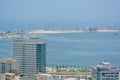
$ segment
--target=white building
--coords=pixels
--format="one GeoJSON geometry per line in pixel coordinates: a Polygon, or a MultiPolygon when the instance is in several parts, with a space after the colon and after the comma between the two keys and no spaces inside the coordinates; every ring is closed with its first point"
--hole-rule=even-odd
{"type": "Polygon", "coordinates": [[[109,62],[102,62],[100,63],[95,67],[92,69],[92,80],[120,80],[120,71],[112,66],[109,62]]]}
{"type": "Polygon", "coordinates": [[[12,70],[16,70],[16,65],[15,67],[16,62],[17,61],[11,58],[0,58],[0,73],[3,73],[1,74],[11,72],[12,70]]]}
{"type": "Polygon", "coordinates": [[[20,76],[15,74],[16,73],[3,73],[5,74],[0,74],[0,80],[20,80],[20,76]]]}

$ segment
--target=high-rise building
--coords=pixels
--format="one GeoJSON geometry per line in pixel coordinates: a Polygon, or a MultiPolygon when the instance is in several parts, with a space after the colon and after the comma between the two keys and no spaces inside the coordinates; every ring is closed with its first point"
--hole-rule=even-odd
{"type": "Polygon", "coordinates": [[[100,63],[95,67],[92,69],[92,80],[120,80],[120,71],[112,66],[109,62],[102,62],[100,63]]]}
{"type": "Polygon", "coordinates": [[[41,39],[37,37],[32,37],[30,38],[17,38],[13,40],[13,56],[14,58],[17,62],[18,72],[19,70],[20,74],[24,76],[25,78],[26,76],[26,80],[28,79],[29,80],[33,80],[34,77],[36,73],[41,72],[41,73],[45,73],[46,69],[45,71],[46,63],[46,43],[41,39]]]}
{"type": "Polygon", "coordinates": [[[0,58],[0,73],[7,73],[13,71],[11,70],[15,70],[15,65],[16,61],[14,59],[10,58],[0,58]]]}

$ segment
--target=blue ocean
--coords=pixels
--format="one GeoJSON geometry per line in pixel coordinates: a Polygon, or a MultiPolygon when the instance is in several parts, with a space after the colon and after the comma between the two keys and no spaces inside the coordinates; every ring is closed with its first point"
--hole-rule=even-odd
{"type": "MultiPolygon", "coordinates": [[[[70,65],[76,65],[89,66],[93,66],[104,60],[110,62],[115,66],[120,66],[120,62],[119,64],[120,58],[120,36],[119,32],[118,35],[114,35],[113,33],[93,33],[87,32],[89,33],[66,33],[48,34],[40,34],[24,35],[27,36],[37,36],[41,37],[45,41],[47,45],[46,47],[47,51],[46,52],[47,64],[51,64],[70,65]]],[[[13,56],[12,51],[12,40],[11,38],[9,39],[0,39],[0,57],[11,57],[13,56]]]]}

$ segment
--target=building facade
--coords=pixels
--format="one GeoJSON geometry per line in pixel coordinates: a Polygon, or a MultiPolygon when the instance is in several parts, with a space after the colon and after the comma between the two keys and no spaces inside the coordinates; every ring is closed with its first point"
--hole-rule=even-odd
{"type": "Polygon", "coordinates": [[[35,37],[31,37],[33,38],[17,38],[13,40],[13,56],[14,58],[17,62],[17,66],[18,70],[23,77],[26,77],[26,80],[28,79],[29,80],[33,80],[36,73],[38,72],[45,73],[46,69],[45,71],[46,63],[46,44],[42,39],[35,37]]]}
{"type": "Polygon", "coordinates": [[[112,66],[109,62],[102,62],[100,63],[95,67],[92,69],[92,80],[120,80],[120,71],[112,66]]]}
{"type": "Polygon", "coordinates": [[[90,74],[47,74],[40,73],[36,74],[36,79],[34,80],[90,80],[91,76],[90,74]]]}
{"type": "Polygon", "coordinates": [[[11,71],[16,69],[15,66],[16,61],[14,59],[8,58],[0,58],[0,73],[2,74],[6,73],[11,72],[11,71]]]}
{"type": "Polygon", "coordinates": [[[0,74],[0,80],[20,80],[20,76],[18,74],[12,73],[3,73],[5,74],[0,74]]]}

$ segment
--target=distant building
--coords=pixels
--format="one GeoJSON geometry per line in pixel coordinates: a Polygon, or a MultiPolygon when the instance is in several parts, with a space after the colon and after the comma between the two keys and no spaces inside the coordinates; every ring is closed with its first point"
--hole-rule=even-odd
{"type": "Polygon", "coordinates": [[[20,75],[21,73],[22,77],[26,77],[26,80],[34,80],[34,77],[37,72],[45,73],[46,69],[45,71],[46,67],[45,69],[46,65],[46,44],[42,39],[35,37],[31,37],[33,38],[17,38],[13,40],[13,55],[14,59],[16,59],[18,67],[18,71],[20,71],[20,75]]]}
{"type": "Polygon", "coordinates": [[[92,80],[120,80],[120,71],[112,66],[109,62],[102,62],[100,63],[95,67],[92,69],[92,80]]]}
{"type": "Polygon", "coordinates": [[[14,59],[8,58],[0,58],[0,72],[1,74],[11,72],[11,71],[16,69],[15,65],[16,61],[14,59]]]}

